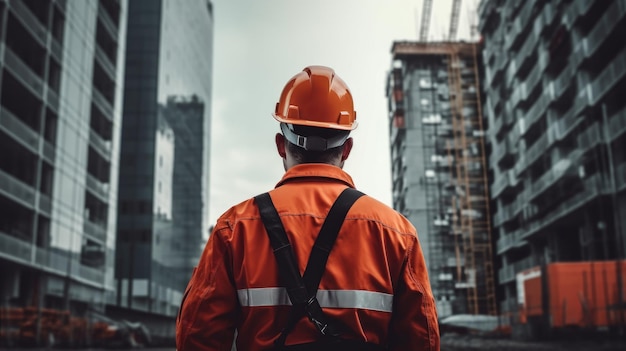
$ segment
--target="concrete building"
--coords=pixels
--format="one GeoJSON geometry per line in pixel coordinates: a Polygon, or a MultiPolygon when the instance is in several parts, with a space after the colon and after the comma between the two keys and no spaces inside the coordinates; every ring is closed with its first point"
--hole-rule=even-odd
{"type": "Polygon", "coordinates": [[[206,0],[179,1],[169,0],[138,0],[129,2],[129,14],[126,53],[126,67],[119,186],[119,204],[116,273],[117,298],[108,309],[116,315],[130,314],[147,323],[156,335],[173,336],[173,324],[186,284],[199,257],[203,237],[208,234],[208,209],[210,112],[211,106],[213,17],[211,2],[206,0]],[[162,321],[158,326],[148,324],[156,320],[162,321]]]}
{"type": "Polygon", "coordinates": [[[118,158],[121,122],[122,84],[125,40],[126,0],[49,1],[15,0],[0,2],[0,271],[0,302],[3,308],[32,308],[38,311],[46,307],[69,312],[76,316],[83,316],[90,309],[103,311],[105,301],[114,295],[114,257],[117,196],[118,158]]]}
{"type": "Polygon", "coordinates": [[[393,207],[402,213],[415,225],[424,253],[440,317],[461,313],[496,314],[491,247],[484,136],[480,106],[480,46],[476,44],[444,42],[394,42],[392,49],[393,62],[388,78],[387,87],[393,191],[393,207]]]}
{"type": "Polygon", "coordinates": [[[520,273],[531,267],[560,262],[624,259],[626,224],[626,92],[626,3],[622,1],[512,1],[484,0],[479,5],[480,31],[484,41],[483,60],[485,64],[485,112],[488,117],[491,148],[490,161],[492,177],[491,194],[495,206],[493,224],[497,244],[498,290],[501,313],[515,314],[524,302],[520,273]]]}

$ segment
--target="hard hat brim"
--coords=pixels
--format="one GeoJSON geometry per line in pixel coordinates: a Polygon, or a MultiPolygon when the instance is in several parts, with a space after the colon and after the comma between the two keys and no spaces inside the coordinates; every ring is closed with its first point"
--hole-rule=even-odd
{"type": "Polygon", "coordinates": [[[312,121],[293,119],[294,118],[287,119],[283,118],[275,113],[272,113],[272,115],[278,122],[296,125],[300,125],[305,126],[331,129],[342,130],[348,130],[346,131],[357,129],[358,124],[355,120],[351,125],[347,125],[349,126],[333,123],[312,121]]]}

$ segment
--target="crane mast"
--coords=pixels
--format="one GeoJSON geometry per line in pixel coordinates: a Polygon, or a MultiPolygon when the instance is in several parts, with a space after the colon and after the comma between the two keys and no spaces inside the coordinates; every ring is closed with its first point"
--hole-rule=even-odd
{"type": "MultiPolygon", "coordinates": [[[[419,37],[419,41],[424,42],[428,41],[428,35],[432,10],[432,0],[423,0],[419,37]]],[[[448,36],[447,41],[455,41],[458,30],[458,26],[460,14],[461,4],[461,0],[453,0],[450,21],[448,36]]]]}

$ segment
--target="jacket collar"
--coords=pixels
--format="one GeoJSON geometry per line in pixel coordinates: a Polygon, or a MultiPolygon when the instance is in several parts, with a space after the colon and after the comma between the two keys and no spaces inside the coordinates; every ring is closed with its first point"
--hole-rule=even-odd
{"type": "Polygon", "coordinates": [[[344,183],[350,187],[355,188],[354,183],[350,175],[348,174],[339,167],[331,165],[318,163],[310,163],[306,164],[301,164],[291,167],[283,176],[281,180],[277,183],[276,188],[288,182],[296,180],[303,180],[303,178],[324,178],[327,180],[331,180],[344,183]]]}

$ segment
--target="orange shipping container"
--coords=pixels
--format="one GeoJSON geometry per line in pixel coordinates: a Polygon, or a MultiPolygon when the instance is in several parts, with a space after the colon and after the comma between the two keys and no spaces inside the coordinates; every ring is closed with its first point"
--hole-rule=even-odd
{"type": "MultiPolygon", "coordinates": [[[[547,265],[546,272],[547,292],[548,296],[550,324],[556,328],[568,326],[595,327],[614,325],[620,322],[620,312],[624,316],[624,310],[619,308],[618,281],[618,271],[622,277],[622,303],[626,302],[626,261],[621,261],[621,268],[616,261],[592,261],[590,262],[578,262],[554,263],[547,265]]],[[[540,274],[523,281],[523,289],[524,303],[522,307],[526,316],[543,316],[543,280],[540,274]]]]}

